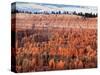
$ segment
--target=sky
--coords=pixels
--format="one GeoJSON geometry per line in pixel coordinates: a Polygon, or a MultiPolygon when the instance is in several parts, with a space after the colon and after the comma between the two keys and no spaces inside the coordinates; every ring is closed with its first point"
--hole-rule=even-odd
{"type": "MultiPolygon", "coordinates": [[[[29,3],[21,2],[17,2],[16,5],[16,9],[21,10],[34,12],[38,11],[36,12],[49,11],[47,12],[52,11],[63,11],[61,12],[66,11],[72,12],[76,11],[77,12],[89,13],[93,12],[91,13],[97,13],[98,11],[97,7],[93,6],[84,6],[70,5],[57,4],[53,4],[41,3],[29,3]]],[[[12,5],[12,9],[15,9],[13,7],[12,5]]]]}

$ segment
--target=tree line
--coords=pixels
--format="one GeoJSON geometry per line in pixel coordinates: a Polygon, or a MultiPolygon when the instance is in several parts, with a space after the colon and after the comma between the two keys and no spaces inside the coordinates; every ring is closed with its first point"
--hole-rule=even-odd
{"type": "Polygon", "coordinates": [[[62,11],[64,12],[60,11],[55,11],[47,12],[49,11],[39,12],[35,11],[33,12],[29,11],[17,10],[13,10],[11,11],[12,15],[14,13],[22,13],[35,14],[48,14],[46,15],[51,14],[67,14],[72,15],[70,14],[75,15],[76,15],[88,18],[94,18],[98,16],[98,14],[96,13],[91,13],[93,12],[89,13],[85,12],[86,13],[78,12],[75,11],[71,13],[67,11],[62,11]]]}

